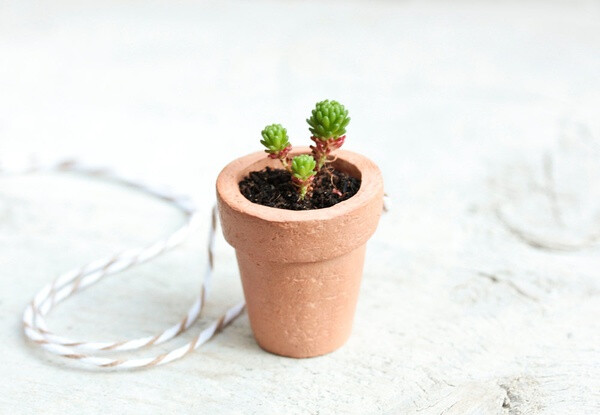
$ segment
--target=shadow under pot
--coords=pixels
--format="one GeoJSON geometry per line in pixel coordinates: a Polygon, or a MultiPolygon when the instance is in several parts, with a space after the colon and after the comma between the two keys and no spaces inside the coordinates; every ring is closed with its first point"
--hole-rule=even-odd
{"type": "MultiPolygon", "coordinates": [[[[235,249],[251,326],[257,343],[265,350],[279,355],[297,358],[313,357],[329,353],[342,346],[350,336],[363,270],[366,243],[376,229],[383,206],[383,181],[379,168],[367,158],[349,151],[338,150],[336,161],[332,163],[335,168],[361,180],[360,188],[354,196],[331,207],[321,209],[296,211],[268,207],[251,202],[242,195],[238,183],[252,171],[259,171],[267,167],[280,168],[279,161],[265,157],[265,152],[257,152],[235,160],[224,168],[216,180],[218,206],[224,237],[235,249]]],[[[291,152],[291,156],[311,152],[307,146],[291,152]]]]}

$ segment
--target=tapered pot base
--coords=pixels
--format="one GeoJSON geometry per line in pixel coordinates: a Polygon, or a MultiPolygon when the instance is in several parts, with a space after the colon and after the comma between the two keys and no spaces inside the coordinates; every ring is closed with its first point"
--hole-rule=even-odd
{"type": "Polygon", "coordinates": [[[361,280],[365,251],[365,244],[348,253],[338,257],[316,262],[302,263],[280,263],[260,260],[238,251],[237,256],[251,326],[258,344],[265,350],[279,355],[296,358],[317,356],[329,353],[341,347],[350,336],[361,280]]]}

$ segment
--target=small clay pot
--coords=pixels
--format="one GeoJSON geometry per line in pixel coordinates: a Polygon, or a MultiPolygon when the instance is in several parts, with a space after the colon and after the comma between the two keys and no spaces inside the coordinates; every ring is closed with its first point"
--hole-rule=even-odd
{"type": "MultiPolygon", "coordinates": [[[[379,168],[365,157],[349,151],[337,150],[335,168],[361,179],[360,189],[353,197],[329,208],[301,211],[295,211],[268,207],[250,202],[240,192],[239,183],[249,172],[261,170],[267,166],[281,168],[279,161],[267,158],[264,152],[257,152],[235,160],[225,167],[217,179],[218,206],[225,239],[235,248],[250,322],[256,340],[263,349],[279,355],[301,358],[326,354],[342,346],[350,335],[362,274],[366,243],[376,229],[383,206],[383,181],[379,168]]],[[[300,148],[291,152],[291,156],[310,152],[310,148],[300,148]]]]}

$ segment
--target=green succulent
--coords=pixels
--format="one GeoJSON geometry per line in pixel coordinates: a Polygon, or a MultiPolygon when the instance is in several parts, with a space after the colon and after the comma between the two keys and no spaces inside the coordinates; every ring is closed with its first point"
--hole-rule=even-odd
{"type": "Polygon", "coordinates": [[[314,170],[316,165],[316,162],[312,155],[304,154],[295,157],[292,159],[291,170],[294,180],[294,182],[299,189],[300,199],[303,200],[308,192],[310,188],[312,180],[316,173],[314,170]]]}
{"type": "Polygon", "coordinates": [[[267,148],[266,152],[273,154],[278,153],[283,150],[290,145],[286,129],[279,124],[273,124],[267,126],[262,130],[261,134],[263,138],[260,142],[267,148]]]}
{"type": "Polygon", "coordinates": [[[312,135],[324,141],[332,138],[336,139],[346,133],[346,127],[351,119],[348,116],[348,112],[343,105],[335,101],[325,100],[317,103],[310,118],[306,120],[310,127],[309,129],[312,135]]]}
{"type": "Polygon", "coordinates": [[[314,170],[316,165],[316,161],[312,156],[307,154],[303,154],[295,157],[292,160],[292,173],[294,177],[303,182],[308,180],[317,173],[314,170]]]}

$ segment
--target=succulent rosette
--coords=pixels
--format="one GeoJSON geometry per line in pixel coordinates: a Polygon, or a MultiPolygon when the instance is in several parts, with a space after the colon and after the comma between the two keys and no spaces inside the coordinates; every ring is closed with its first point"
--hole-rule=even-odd
{"type": "Polygon", "coordinates": [[[332,151],[338,149],[343,145],[345,138],[346,128],[350,120],[348,116],[348,112],[343,105],[336,101],[323,100],[325,101],[318,102],[312,112],[311,117],[306,120],[309,125],[309,129],[312,135],[311,138],[316,144],[311,147],[319,169],[325,165],[332,151]]]}
{"type": "Polygon", "coordinates": [[[268,153],[270,158],[279,159],[285,168],[289,170],[287,155],[291,149],[291,145],[287,134],[287,130],[280,124],[274,124],[266,126],[262,131],[261,134],[263,138],[260,142],[266,147],[265,152],[268,153]]]}
{"type": "Polygon", "coordinates": [[[294,157],[292,160],[291,168],[293,181],[299,189],[300,193],[300,199],[304,199],[306,195],[310,190],[313,179],[316,174],[315,168],[316,166],[316,160],[310,155],[305,154],[294,157]]]}
{"type": "Polygon", "coordinates": [[[325,101],[318,102],[313,110],[310,118],[306,120],[309,125],[309,129],[313,136],[323,141],[338,139],[346,133],[346,127],[351,119],[348,116],[348,112],[343,105],[336,101],[323,100],[325,101]]]}

